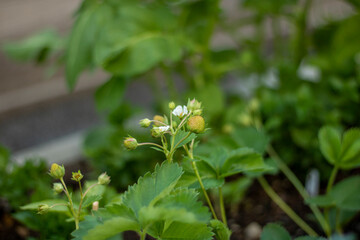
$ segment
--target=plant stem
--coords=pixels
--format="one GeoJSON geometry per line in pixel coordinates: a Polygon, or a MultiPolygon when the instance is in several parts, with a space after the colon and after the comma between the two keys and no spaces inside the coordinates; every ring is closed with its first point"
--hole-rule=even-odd
{"type": "MultiPolygon", "coordinates": [[[[305,200],[310,198],[309,194],[308,194],[300,181],[296,176],[287,166],[282,160],[275,150],[273,148],[270,144],[267,150],[268,153],[275,162],[276,164],[279,168],[285,175],[297,190],[299,193],[303,198],[305,200]]],[[[328,236],[330,236],[331,232],[330,226],[328,222],[327,222],[317,206],[313,204],[309,204],[309,206],[318,221],[322,227],[322,228],[327,235],[328,236]]]]}
{"type": "Polygon", "coordinates": [[[147,142],[143,142],[145,143],[139,143],[138,146],[149,145],[153,145],[159,148],[164,150],[163,146],[159,145],[155,143],[147,142]]]}
{"type": "Polygon", "coordinates": [[[65,194],[67,195],[69,201],[70,207],[70,209],[73,215],[75,223],[76,229],[80,228],[79,227],[79,221],[75,212],[72,200],[69,193],[65,183],[63,179],[64,178],[60,178],[60,180],[63,185],[65,190],[65,194]]]}
{"type": "Polygon", "coordinates": [[[146,236],[146,232],[144,231],[143,230],[140,234],[140,240],[145,240],[146,236]]]}
{"type": "Polygon", "coordinates": [[[267,182],[265,178],[261,176],[257,178],[257,179],[263,188],[264,190],[268,195],[285,213],[300,227],[308,234],[311,236],[318,236],[318,234],[306,223],[285,203],[271,187],[267,182]]]}
{"type": "Polygon", "coordinates": [[[336,177],[339,167],[337,166],[335,166],[332,171],[327,185],[326,193],[329,193],[335,181],[336,177]]]}
{"type": "Polygon", "coordinates": [[[195,161],[192,161],[192,166],[196,175],[197,178],[201,187],[207,202],[212,213],[214,218],[215,219],[217,220],[218,219],[215,212],[209,197],[203,184],[199,173],[197,168],[196,163],[195,161]]]}
{"type": "Polygon", "coordinates": [[[217,188],[219,189],[219,199],[221,214],[222,219],[224,224],[227,226],[227,221],[225,209],[224,204],[223,196],[222,191],[222,187],[217,188]]]}

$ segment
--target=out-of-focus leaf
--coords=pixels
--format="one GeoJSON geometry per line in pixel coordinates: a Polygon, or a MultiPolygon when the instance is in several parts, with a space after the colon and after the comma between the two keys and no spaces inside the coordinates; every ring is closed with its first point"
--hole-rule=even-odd
{"type": "Polygon", "coordinates": [[[246,147],[251,148],[258,152],[258,153],[262,154],[264,153],[269,142],[269,139],[265,132],[251,127],[247,127],[243,128],[239,128],[235,130],[232,134],[233,139],[235,140],[238,145],[238,147],[246,147]]]}
{"type": "Polygon", "coordinates": [[[268,223],[263,229],[260,240],[291,240],[291,236],[289,234],[283,227],[278,224],[272,223],[268,223]]]}
{"type": "Polygon", "coordinates": [[[113,77],[97,89],[95,94],[95,98],[97,109],[102,110],[109,110],[109,111],[113,110],[121,104],[125,90],[128,81],[126,79],[119,77],[113,77]]]}
{"type": "Polygon", "coordinates": [[[36,34],[18,42],[11,43],[7,43],[3,45],[3,49],[9,56],[15,60],[20,61],[32,61],[41,62],[45,61],[48,57],[50,55],[55,51],[60,50],[63,46],[63,41],[57,34],[57,33],[52,30],[47,30],[36,34]]]}
{"type": "Polygon", "coordinates": [[[60,199],[48,199],[50,200],[45,200],[37,202],[31,203],[21,207],[22,210],[38,210],[40,204],[41,205],[47,205],[52,208],[50,208],[49,211],[54,212],[58,212],[67,213],[69,210],[67,206],[68,205],[67,201],[60,199]],[[51,207],[54,205],[56,205],[57,206],[51,207]],[[62,204],[60,205],[57,204],[62,204]]]}
{"type": "Polygon", "coordinates": [[[335,128],[328,126],[321,128],[319,132],[319,137],[320,147],[321,151],[325,157],[328,161],[330,163],[333,165],[338,163],[340,159],[341,149],[341,138],[340,134],[335,128]]]}

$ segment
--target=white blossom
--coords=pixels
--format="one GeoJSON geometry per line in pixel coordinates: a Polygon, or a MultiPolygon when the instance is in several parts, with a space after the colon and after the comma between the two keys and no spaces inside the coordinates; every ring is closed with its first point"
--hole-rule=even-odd
{"type": "Polygon", "coordinates": [[[175,116],[177,116],[181,118],[188,114],[188,111],[186,106],[185,105],[183,106],[178,105],[172,112],[175,116]]]}
{"type": "Polygon", "coordinates": [[[169,130],[171,128],[168,126],[162,126],[158,127],[158,130],[161,132],[165,132],[169,130]]]}

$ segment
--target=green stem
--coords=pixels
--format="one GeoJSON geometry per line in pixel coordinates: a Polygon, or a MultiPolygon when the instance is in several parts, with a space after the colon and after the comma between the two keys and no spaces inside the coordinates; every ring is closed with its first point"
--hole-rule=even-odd
{"type": "Polygon", "coordinates": [[[335,181],[336,177],[339,167],[337,166],[335,166],[332,171],[329,179],[326,191],[326,193],[329,193],[335,181]]]}
{"type": "Polygon", "coordinates": [[[146,236],[146,232],[144,231],[140,233],[140,240],[145,240],[146,236]]]}
{"type": "Polygon", "coordinates": [[[212,213],[214,218],[215,219],[217,220],[218,219],[215,212],[209,197],[203,184],[199,173],[197,168],[196,163],[195,161],[192,161],[192,166],[196,175],[197,178],[201,187],[207,202],[212,213]]]}
{"type": "Polygon", "coordinates": [[[224,204],[223,196],[222,191],[222,187],[217,188],[219,189],[219,197],[220,209],[223,222],[227,227],[227,221],[225,209],[224,204]]]}
{"type": "Polygon", "coordinates": [[[340,222],[340,216],[341,212],[339,211],[342,211],[338,208],[336,208],[336,231],[340,234],[342,234],[343,233],[340,222]]]}
{"type": "MultiPolygon", "coordinates": [[[[310,198],[309,194],[307,192],[300,181],[296,176],[287,166],[282,160],[277,153],[270,144],[267,150],[268,153],[275,162],[276,164],[279,168],[285,175],[297,190],[304,200],[306,200],[310,198]]],[[[309,206],[318,221],[322,227],[322,228],[327,235],[328,236],[330,236],[331,232],[330,226],[329,224],[324,217],[317,206],[313,204],[309,204],[309,206]]]]}
{"type": "Polygon", "coordinates": [[[300,227],[308,234],[311,236],[318,236],[318,234],[306,223],[283,201],[271,187],[267,182],[265,178],[261,176],[257,178],[264,190],[268,195],[285,213],[300,227]]]}
{"type": "Polygon", "coordinates": [[[70,209],[73,215],[75,222],[76,229],[80,228],[79,227],[79,219],[78,219],[74,209],[74,206],[71,198],[65,183],[63,179],[64,178],[60,178],[60,180],[64,187],[65,193],[68,198],[70,206],[70,209]]]}
{"type": "MultiPolygon", "coordinates": [[[[338,170],[338,166],[335,166],[332,171],[327,185],[326,192],[327,193],[329,193],[330,192],[335,181],[338,170]]],[[[329,207],[328,207],[324,209],[325,220],[326,219],[328,224],[330,225],[329,207]]],[[[338,216],[336,213],[336,223],[338,220],[338,216]]]]}
{"type": "Polygon", "coordinates": [[[163,146],[159,145],[155,143],[147,142],[143,142],[145,143],[139,143],[138,146],[148,145],[152,145],[164,150],[163,146]]]}

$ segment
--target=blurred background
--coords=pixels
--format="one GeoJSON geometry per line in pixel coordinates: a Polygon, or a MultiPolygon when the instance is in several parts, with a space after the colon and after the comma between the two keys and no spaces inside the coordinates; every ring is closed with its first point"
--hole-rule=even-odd
{"type": "MultiPolygon", "coordinates": [[[[327,123],[343,130],[360,125],[359,101],[360,71],[360,3],[356,0],[166,0],[137,1],[133,0],[26,0],[0,0],[0,169],[1,211],[5,214],[0,228],[4,233],[0,237],[14,235],[13,239],[24,239],[29,236],[46,239],[57,234],[63,240],[71,230],[70,226],[54,229],[63,219],[53,220],[45,230],[39,227],[50,218],[40,220],[29,213],[18,211],[20,206],[29,202],[28,195],[33,202],[45,198],[51,181],[45,174],[49,164],[54,162],[74,168],[81,167],[91,179],[106,170],[112,178],[112,191],[125,189],[164,157],[145,148],[130,154],[122,146],[123,138],[130,134],[143,141],[151,140],[149,134],[137,126],[140,119],[167,112],[167,103],[172,100],[179,104],[186,104],[188,98],[197,97],[203,104],[206,121],[211,130],[201,139],[208,146],[232,147],[229,138],[242,129],[254,127],[263,129],[273,146],[303,181],[311,169],[317,169],[321,180],[328,178],[331,168],[320,153],[317,138],[318,130],[327,123]],[[24,175],[32,177],[33,181],[26,182],[24,175]],[[7,228],[6,221],[13,221],[7,228]]],[[[242,198],[233,196],[229,190],[229,201],[236,205],[242,198]]],[[[251,184],[238,184],[235,192],[245,191],[251,184]]],[[[258,141],[250,134],[248,141],[258,141]]]]}

